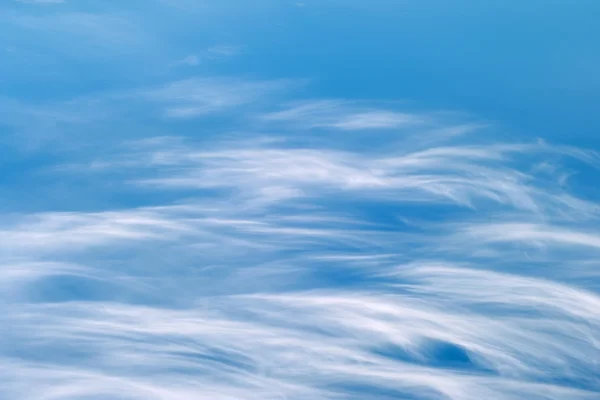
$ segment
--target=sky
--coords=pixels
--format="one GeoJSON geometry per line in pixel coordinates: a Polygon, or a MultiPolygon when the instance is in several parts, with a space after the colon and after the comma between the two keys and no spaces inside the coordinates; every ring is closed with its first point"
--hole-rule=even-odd
{"type": "Polygon", "coordinates": [[[597,110],[600,100],[600,3],[596,0],[290,0],[4,0],[0,6],[0,380],[0,400],[423,400],[592,400],[600,397],[600,121],[597,110]]]}

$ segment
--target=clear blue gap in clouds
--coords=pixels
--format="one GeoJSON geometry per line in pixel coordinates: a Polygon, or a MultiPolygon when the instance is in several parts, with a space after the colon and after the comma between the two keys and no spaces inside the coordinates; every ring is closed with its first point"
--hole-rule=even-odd
{"type": "Polygon", "coordinates": [[[526,134],[538,131],[557,139],[566,132],[589,144],[598,128],[593,118],[593,106],[598,100],[598,82],[593,73],[593,66],[598,65],[595,16],[599,13],[597,2],[533,1],[523,3],[494,1],[478,4],[468,1],[448,3],[443,1],[401,2],[374,1],[367,6],[364,2],[327,2],[322,6],[311,7],[310,1],[297,12],[291,13],[280,23],[257,28],[269,32],[270,41],[256,40],[259,49],[249,63],[259,70],[268,69],[276,73],[318,76],[322,94],[356,98],[397,99],[401,97],[423,105],[433,105],[437,108],[467,110],[508,124],[526,134]],[[305,29],[286,29],[290,26],[301,26],[305,29]]]}
{"type": "Polygon", "coordinates": [[[338,0],[256,1],[137,0],[133,1],[11,0],[0,5],[0,280],[0,360],[0,399],[166,399],[189,400],[438,399],[465,400],[596,399],[600,390],[600,244],[597,178],[600,161],[595,108],[599,99],[597,2],[556,0],[519,2],[338,0]]]}

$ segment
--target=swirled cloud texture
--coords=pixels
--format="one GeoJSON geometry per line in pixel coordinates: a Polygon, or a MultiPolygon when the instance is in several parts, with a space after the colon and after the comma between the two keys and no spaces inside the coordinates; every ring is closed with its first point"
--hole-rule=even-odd
{"type": "Polygon", "coordinates": [[[599,399],[600,393],[600,144],[596,137],[600,124],[591,110],[600,98],[594,32],[600,34],[591,15],[600,9],[592,2],[518,3],[459,1],[452,7],[441,1],[225,1],[157,0],[120,2],[16,0],[0,5],[1,54],[0,141],[0,399],[81,400],[290,400],[435,399],[444,400],[599,399]],[[562,37],[550,29],[561,25],[562,37]]]}

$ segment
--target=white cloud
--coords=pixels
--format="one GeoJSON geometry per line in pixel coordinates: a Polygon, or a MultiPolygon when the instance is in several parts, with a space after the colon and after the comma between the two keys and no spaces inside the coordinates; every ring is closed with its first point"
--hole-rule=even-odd
{"type": "Polygon", "coordinates": [[[240,46],[222,45],[217,45],[209,48],[207,52],[210,56],[217,57],[229,57],[241,54],[242,50],[240,46]]]}
{"type": "Polygon", "coordinates": [[[272,81],[256,82],[232,79],[190,79],[171,83],[163,87],[142,92],[147,99],[165,105],[165,116],[173,118],[192,118],[220,112],[256,102],[283,89],[288,84],[283,81],[272,81]]]}
{"type": "MultiPolygon", "coordinates": [[[[491,316],[475,308],[467,311],[456,304],[449,306],[446,288],[471,288],[484,295],[484,289],[467,283],[485,282],[489,278],[465,271],[457,278],[443,271],[425,270],[430,276],[453,280],[422,287],[436,295],[447,295],[440,301],[390,293],[332,291],[205,298],[191,308],[178,310],[105,303],[98,304],[70,303],[59,305],[31,306],[18,310],[27,317],[12,322],[18,332],[26,332],[21,345],[41,341],[40,349],[78,347],[88,351],[78,371],[70,367],[68,358],[62,366],[37,371],[30,366],[9,364],[2,374],[7,376],[17,372],[34,384],[28,386],[31,396],[51,390],[66,398],[103,393],[126,393],[132,398],[160,398],[177,394],[178,398],[213,397],[255,399],[267,397],[333,399],[343,394],[354,398],[349,389],[335,383],[348,382],[412,395],[431,393],[435,398],[470,399],[482,396],[504,399],[517,399],[525,393],[530,398],[545,399],[549,392],[556,399],[593,399],[593,391],[568,389],[558,385],[533,383],[575,373],[591,379],[597,366],[589,353],[598,337],[593,328],[598,326],[596,308],[589,308],[590,315],[577,311],[576,304],[585,298],[570,288],[560,295],[551,284],[548,291],[535,291],[539,303],[530,303],[526,297],[513,298],[511,292],[500,292],[512,288],[511,278],[500,279],[498,288],[488,286],[486,297],[499,292],[495,299],[500,305],[506,302],[499,296],[508,296],[509,304],[534,308],[535,318],[491,316]],[[486,371],[476,375],[435,366],[437,352],[445,349],[464,354],[462,361],[486,371]],[[564,309],[567,319],[549,319],[547,315],[537,315],[537,307],[564,296],[574,304],[564,309]],[[565,364],[571,365],[574,371],[563,370],[565,364]],[[42,324],[44,330],[29,329],[42,324]],[[579,322],[568,317],[583,318],[579,322]]],[[[533,281],[523,281],[528,289],[544,288],[533,281]]],[[[464,293],[456,292],[458,302],[468,298],[464,293]]],[[[598,298],[592,296],[585,301],[598,302],[598,298]]],[[[355,391],[356,399],[365,395],[355,391]]]]}
{"type": "Polygon", "coordinates": [[[109,13],[99,13],[65,11],[41,15],[34,13],[0,13],[0,19],[3,20],[9,30],[15,27],[24,28],[45,42],[47,46],[58,50],[60,54],[67,54],[77,59],[90,58],[95,59],[101,54],[123,55],[123,52],[138,52],[153,46],[153,39],[143,28],[126,14],[117,12],[109,13]]]}
{"type": "MultiPolygon", "coordinates": [[[[570,157],[595,165],[595,153],[541,143],[521,144],[485,143],[485,138],[457,138],[469,124],[444,124],[431,116],[325,100],[266,115],[259,127],[272,133],[260,137],[252,131],[221,138],[186,139],[167,135],[128,141],[87,165],[71,164],[67,171],[110,182],[112,191],[127,185],[128,195],[156,205],[88,211],[19,213],[5,216],[0,224],[0,283],[2,322],[11,328],[0,334],[0,381],[0,398],[74,399],[92,396],[139,399],[377,399],[406,397],[459,400],[594,399],[599,389],[600,299],[592,284],[579,280],[586,261],[591,269],[598,255],[597,203],[578,197],[560,179],[561,167],[555,157],[570,157]],[[423,127],[419,134],[406,134],[400,146],[384,134],[385,146],[371,146],[369,130],[409,125],[423,127]],[[310,131],[316,127],[362,141],[360,148],[310,131]]],[[[254,103],[264,101],[266,110],[285,83],[220,79],[192,79],[106,98],[124,103],[130,100],[159,107],[167,116],[182,118],[232,112],[247,118],[254,103]]],[[[69,113],[41,115],[66,123],[86,123],[69,113]]]]}
{"type": "Polygon", "coordinates": [[[174,65],[183,65],[193,67],[197,66],[203,63],[203,61],[227,58],[242,54],[242,48],[238,46],[216,45],[217,46],[212,46],[205,50],[196,54],[191,54],[174,63],[174,65]]]}
{"type": "Polygon", "coordinates": [[[347,131],[370,129],[388,129],[421,124],[425,121],[423,117],[418,115],[359,107],[346,102],[328,100],[302,103],[283,111],[266,114],[263,118],[268,121],[278,121],[291,122],[303,127],[320,128],[334,128],[347,131]]]}
{"type": "Polygon", "coordinates": [[[320,197],[323,190],[348,191],[361,198],[361,193],[383,200],[393,197],[399,201],[405,201],[454,203],[470,207],[476,207],[488,201],[501,205],[540,214],[561,212],[563,217],[582,219],[598,213],[597,206],[568,194],[560,181],[552,182],[553,177],[538,176],[519,170],[516,165],[524,157],[543,157],[544,153],[539,149],[528,145],[503,145],[431,147],[425,150],[399,150],[394,154],[386,152],[368,155],[332,148],[291,148],[284,142],[263,143],[243,142],[242,147],[228,144],[208,150],[198,150],[184,144],[156,149],[146,148],[140,153],[139,164],[148,168],[165,166],[155,176],[137,180],[141,185],[174,188],[234,188],[244,194],[258,198],[278,193],[282,200],[298,198],[320,197]]]}
{"type": "Polygon", "coordinates": [[[0,230],[2,241],[1,249],[6,252],[29,252],[47,249],[77,250],[107,242],[116,242],[128,240],[139,240],[165,237],[176,232],[185,232],[188,228],[184,223],[171,221],[160,213],[150,210],[135,210],[119,212],[79,213],[44,213],[24,216],[24,218],[0,230]]]}
{"type": "Polygon", "coordinates": [[[595,248],[600,248],[600,237],[597,233],[571,229],[543,224],[516,222],[510,223],[501,223],[474,225],[466,227],[464,234],[475,240],[487,243],[497,243],[508,242],[536,244],[534,243],[550,244],[557,246],[583,246],[595,248]]]}
{"type": "MultiPolygon", "coordinates": [[[[95,2],[96,12],[72,12],[88,6],[71,0],[68,7],[18,7],[0,13],[0,21],[16,53],[31,44],[42,52],[35,76],[40,82],[93,65],[94,78],[52,93],[57,99],[92,83],[108,90],[67,101],[31,103],[1,98],[0,119],[14,137],[29,146],[38,140],[51,150],[10,155],[2,182],[23,196],[23,203],[48,206],[28,213],[19,201],[3,201],[0,222],[0,361],[0,399],[337,400],[408,398],[450,400],[597,400],[600,389],[599,203],[591,190],[565,179],[583,168],[600,167],[600,156],[594,151],[546,143],[504,143],[465,118],[411,110],[397,104],[342,100],[290,101],[292,81],[199,76],[200,65],[225,63],[246,50],[229,31],[245,32],[258,13],[274,20],[285,16],[278,1],[254,4],[242,13],[221,1],[156,0],[136,2],[95,2]],[[41,160],[48,165],[43,177],[10,173],[41,160]],[[205,42],[173,46],[172,39],[195,31],[205,42]],[[76,153],[61,146],[83,143],[76,153]],[[225,25],[226,36],[211,28],[225,25]],[[148,13],[136,12],[142,3],[148,13]]],[[[61,0],[29,0],[41,6],[61,0]]]]}
{"type": "Polygon", "coordinates": [[[189,55],[180,60],[175,63],[177,65],[198,66],[201,62],[201,58],[197,55],[189,55]]]}

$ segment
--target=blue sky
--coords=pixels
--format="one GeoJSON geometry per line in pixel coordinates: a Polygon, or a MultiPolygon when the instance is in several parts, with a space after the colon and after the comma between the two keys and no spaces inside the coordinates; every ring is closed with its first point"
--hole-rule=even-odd
{"type": "Polygon", "coordinates": [[[597,107],[600,103],[598,2],[590,0],[503,1],[265,0],[210,1],[198,0],[5,0],[0,7],[0,296],[3,328],[0,334],[0,399],[133,399],[230,400],[447,399],[452,400],[597,399],[600,391],[600,252],[598,170],[600,166],[597,107]]]}

